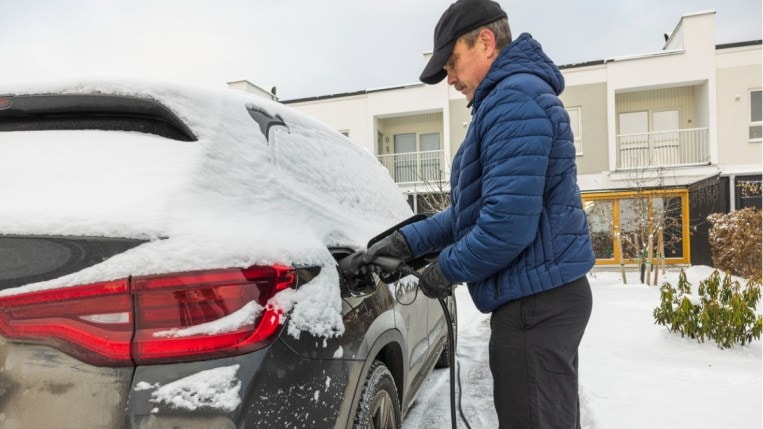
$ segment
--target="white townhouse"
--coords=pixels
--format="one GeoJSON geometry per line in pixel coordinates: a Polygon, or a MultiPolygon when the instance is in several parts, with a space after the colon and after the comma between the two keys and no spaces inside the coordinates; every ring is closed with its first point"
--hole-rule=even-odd
{"type": "MultiPolygon", "coordinates": [[[[715,45],[715,11],[705,11],[683,15],[659,52],[560,66],[567,85],[561,97],[569,114],[574,132],[577,157],[578,179],[589,218],[598,265],[634,263],[645,246],[635,235],[636,218],[654,218],[664,226],[658,252],[668,264],[711,264],[707,235],[707,214],[761,205],[762,136],[761,97],[761,40],[715,45]]],[[[424,195],[446,191],[450,163],[472,117],[464,96],[443,83],[432,86],[419,84],[281,101],[324,121],[373,154],[386,167],[415,210],[426,211],[424,195]]]]}

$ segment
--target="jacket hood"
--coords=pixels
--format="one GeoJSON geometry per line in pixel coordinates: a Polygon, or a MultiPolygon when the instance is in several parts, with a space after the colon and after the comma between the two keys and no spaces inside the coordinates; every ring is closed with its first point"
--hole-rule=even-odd
{"type": "Polygon", "coordinates": [[[521,73],[528,73],[538,76],[550,85],[558,96],[565,88],[564,78],[559,69],[543,51],[541,45],[528,33],[522,33],[519,37],[502,50],[492,65],[487,75],[476,90],[473,104],[476,110],[480,103],[494,88],[499,82],[511,75],[521,73]]]}

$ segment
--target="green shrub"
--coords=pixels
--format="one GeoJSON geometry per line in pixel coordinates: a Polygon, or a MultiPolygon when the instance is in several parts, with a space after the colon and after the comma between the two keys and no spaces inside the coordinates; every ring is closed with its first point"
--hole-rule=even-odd
{"type": "Polygon", "coordinates": [[[717,270],[707,279],[701,281],[698,290],[698,297],[692,295],[691,286],[682,269],[676,289],[666,281],[661,287],[660,305],[653,312],[655,323],[667,327],[670,332],[679,332],[682,337],[688,336],[702,342],[706,339],[715,341],[721,349],[732,347],[736,343],[743,345],[760,338],[763,327],[763,317],[754,312],[760,299],[760,283],[749,281],[744,288],[727,273],[722,280],[717,270]]]}

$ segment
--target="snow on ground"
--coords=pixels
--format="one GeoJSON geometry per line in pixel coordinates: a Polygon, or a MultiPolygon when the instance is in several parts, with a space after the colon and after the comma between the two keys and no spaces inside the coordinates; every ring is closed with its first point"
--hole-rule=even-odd
{"type": "MultiPolygon", "coordinates": [[[[589,276],[593,291],[594,305],[592,315],[580,349],[581,426],[585,429],[691,428],[696,429],[737,428],[762,428],[761,340],[751,344],[721,351],[713,342],[699,343],[654,324],[652,311],[659,303],[659,288],[638,283],[638,273],[629,272],[628,284],[623,284],[617,272],[595,272],[589,276]]],[[[456,289],[459,308],[459,331],[457,356],[463,389],[462,406],[471,428],[498,428],[492,401],[492,380],[488,365],[489,316],[476,311],[464,286],[456,289]]],[[[449,370],[434,370],[422,390],[417,401],[404,422],[403,429],[436,428],[450,427],[449,390],[449,370]]],[[[695,291],[700,279],[708,277],[711,271],[706,267],[693,267],[687,270],[687,276],[695,291]]],[[[669,271],[664,279],[676,285],[679,271],[669,271]]]]}

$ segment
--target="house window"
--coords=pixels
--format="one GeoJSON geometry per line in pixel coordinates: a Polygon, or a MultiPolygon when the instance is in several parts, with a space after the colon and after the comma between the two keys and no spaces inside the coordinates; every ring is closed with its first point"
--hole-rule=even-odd
{"type": "Polygon", "coordinates": [[[425,134],[420,134],[420,148],[422,152],[429,151],[435,151],[440,149],[440,133],[429,133],[425,134]]]}
{"type": "Polygon", "coordinates": [[[648,112],[644,111],[637,112],[628,112],[619,114],[619,160],[618,165],[623,168],[635,168],[648,166],[649,154],[649,125],[648,112]]]}
{"type": "Polygon", "coordinates": [[[350,138],[349,137],[349,130],[340,130],[339,132],[346,137],[350,138]]]}
{"type": "Polygon", "coordinates": [[[410,133],[408,134],[400,134],[394,135],[395,171],[395,181],[399,183],[404,182],[414,182],[418,181],[416,169],[416,133],[410,133]]]}
{"type": "Polygon", "coordinates": [[[570,124],[574,137],[574,141],[573,141],[576,151],[576,155],[583,155],[582,140],[582,113],[580,107],[573,108],[568,108],[567,111],[569,116],[570,124]]]}
{"type": "Polygon", "coordinates": [[[394,178],[397,183],[428,182],[439,182],[441,178],[441,163],[442,151],[440,147],[440,133],[426,133],[420,134],[412,133],[394,134],[394,178]]]}
{"type": "Polygon", "coordinates": [[[678,130],[680,126],[679,114],[679,110],[664,110],[662,111],[655,111],[652,115],[653,125],[652,129],[655,133],[651,136],[652,150],[652,160],[655,165],[676,165],[680,163],[679,154],[680,139],[678,130]]]}
{"type": "Polygon", "coordinates": [[[619,209],[618,224],[622,248],[622,257],[627,260],[638,260],[642,255],[647,253],[646,247],[647,247],[649,231],[648,226],[648,199],[644,198],[625,198],[619,200],[618,209],[619,209]]]}
{"type": "Polygon", "coordinates": [[[441,157],[440,146],[440,133],[428,133],[420,135],[420,147],[421,151],[420,158],[420,174],[425,182],[440,181],[440,161],[441,157]]]}
{"type": "Polygon", "coordinates": [[[684,190],[663,191],[655,190],[649,191],[625,192],[583,195],[583,201],[589,224],[589,228],[598,265],[625,263],[637,263],[647,256],[650,243],[652,247],[653,263],[657,258],[664,259],[668,264],[688,263],[689,236],[688,211],[688,192],[684,190]]]}
{"type": "Polygon", "coordinates": [[[585,202],[585,209],[589,223],[590,234],[596,259],[611,260],[615,259],[614,244],[613,200],[593,200],[585,202]]]}
{"type": "Polygon", "coordinates": [[[763,140],[763,124],[762,105],[761,107],[762,99],[762,90],[755,90],[750,92],[750,114],[749,137],[749,141],[759,142],[763,140]]]}
{"type": "Polygon", "coordinates": [[[618,117],[618,168],[631,169],[660,166],[670,166],[707,161],[702,149],[695,144],[687,144],[695,139],[701,140],[703,134],[694,133],[698,130],[680,130],[680,111],[675,109],[628,112],[621,113],[618,117]],[[681,147],[683,139],[685,147],[681,147]]]}

